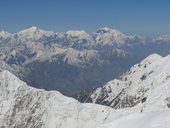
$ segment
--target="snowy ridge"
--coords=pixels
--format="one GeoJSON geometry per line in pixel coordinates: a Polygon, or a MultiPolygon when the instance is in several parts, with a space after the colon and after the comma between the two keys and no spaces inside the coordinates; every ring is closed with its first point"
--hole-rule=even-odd
{"type": "Polygon", "coordinates": [[[4,71],[0,73],[0,127],[13,128],[15,127],[20,128],[30,128],[34,127],[43,128],[85,128],[88,126],[89,128],[93,128],[104,122],[111,121],[113,117],[112,113],[115,111],[110,108],[98,105],[88,104],[80,104],[76,99],[66,97],[56,91],[52,91],[48,92],[43,90],[39,90],[28,86],[8,71],[4,71]]]}
{"type": "MultiPolygon", "coordinates": [[[[159,111],[159,109],[155,110],[158,112],[151,112],[152,110],[149,111],[149,113],[141,113],[140,105],[135,107],[117,110],[104,106],[93,104],[83,104],[72,98],[66,97],[60,93],[56,91],[46,91],[29,87],[26,83],[21,81],[15,76],[8,71],[4,71],[0,73],[0,127],[11,128],[30,128],[34,127],[41,128],[85,128],[89,127],[90,128],[112,128],[116,127],[123,128],[129,128],[130,125],[133,128],[155,128],[155,126],[158,128],[163,128],[161,127],[168,128],[170,125],[170,110],[159,111]]],[[[155,107],[155,104],[151,106],[155,107]]]]}
{"type": "Polygon", "coordinates": [[[162,110],[166,109],[170,107],[170,96],[169,98],[170,92],[170,84],[169,86],[170,78],[170,56],[162,57],[160,55],[154,54],[152,55],[151,55],[145,59],[140,63],[135,65],[124,75],[123,75],[121,80],[114,80],[108,83],[104,86],[101,88],[95,89],[97,90],[93,92],[91,96],[90,96],[93,103],[98,103],[107,105],[117,109],[120,108],[132,107],[136,106],[141,105],[141,111],[151,111],[162,110]],[[117,83],[114,81],[118,81],[117,83]],[[106,89],[109,88],[110,90],[106,89]]]}

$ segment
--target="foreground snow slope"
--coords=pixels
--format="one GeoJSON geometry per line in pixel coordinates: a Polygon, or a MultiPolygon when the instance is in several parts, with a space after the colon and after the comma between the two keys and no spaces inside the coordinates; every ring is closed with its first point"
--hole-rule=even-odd
{"type": "Polygon", "coordinates": [[[159,112],[145,113],[137,113],[133,114],[117,119],[110,123],[99,126],[98,128],[170,128],[170,110],[166,111],[159,112]]]}
{"type": "Polygon", "coordinates": [[[88,127],[89,128],[93,128],[97,127],[100,123],[111,121],[113,117],[115,110],[110,108],[99,105],[89,104],[80,104],[76,99],[66,97],[56,91],[49,91],[39,90],[28,86],[8,71],[4,71],[0,73],[0,127],[11,128],[34,128],[32,127],[41,128],[84,128],[88,127]]]}

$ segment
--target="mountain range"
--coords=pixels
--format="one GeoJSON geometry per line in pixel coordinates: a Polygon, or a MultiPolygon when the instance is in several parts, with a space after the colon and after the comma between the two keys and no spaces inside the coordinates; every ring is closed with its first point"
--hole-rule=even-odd
{"type": "Polygon", "coordinates": [[[157,53],[163,56],[170,54],[169,46],[170,46],[170,35],[164,35],[153,37],[144,37],[137,35],[130,35],[122,33],[118,30],[105,27],[100,29],[95,32],[87,32],[83,30],[70,30],[66,32],[56,32],[43,30],[34,26],[33,27],[14,33],[5,32],[5,31],[0,32],[0,67],[1,71],[8,70],[13,73],[22,80],[26,82],[30,85],[37,88],[48,90],[57,90],[64,94],[68,96],[75,96],[78,100],[83,101],[90,92],[98,87],[100,87],[105,84],[109,81],[115,78],[118,78],[133,65],[149,55],[153,53],[157,53]]]}

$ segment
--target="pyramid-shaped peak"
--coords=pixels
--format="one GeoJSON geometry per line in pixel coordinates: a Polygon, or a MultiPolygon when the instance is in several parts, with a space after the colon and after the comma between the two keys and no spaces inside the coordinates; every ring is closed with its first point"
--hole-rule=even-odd
{"type": "Polygon", "coordinates": [[[20,33],[28,33],[40,31],[40,29],[38,27],[34,26],[31,27],[26,29],[25,29],[19,32],[20,33]]]}
{"type": "Polygon", "coordinates": [[[34,31],[40,29],[38,27],[34,26],[31,27],[27,29],[29,30],[33,30],[34,31]]]}

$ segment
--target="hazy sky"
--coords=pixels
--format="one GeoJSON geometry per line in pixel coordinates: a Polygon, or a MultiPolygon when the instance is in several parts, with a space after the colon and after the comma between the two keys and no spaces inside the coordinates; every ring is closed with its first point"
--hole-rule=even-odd
{"type": "Polygon", "coordinates": [[[96,31],[97,29],[105,26],[118,29],[126,33],[147,34],[161,34],[170,33],[170,0],[0,0],[0,30],[5,30],[11,32],[15,32],[22,29],[27,28],[31,26],[36,26],[44,29],[56,31],[66,31],[70,29],[83,29],[87,31],[96,31]]]}

